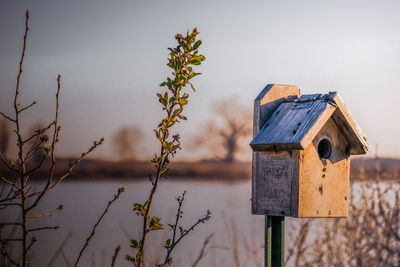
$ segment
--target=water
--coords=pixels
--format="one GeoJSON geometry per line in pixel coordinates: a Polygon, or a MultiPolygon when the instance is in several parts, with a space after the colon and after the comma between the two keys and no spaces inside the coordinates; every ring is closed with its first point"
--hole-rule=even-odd
{"type": "MultiPolygon", "coordinates": [[[[117,179],[102,183],[88,182],[64,182],[47,194],[37,209],[32,214],[48,213],[62,204],[64,207],[63,211],[49,218],[33,219],[30,228],[59,225],[61,229],[34,233],[39,241],[34,245],[32,266],[47,266],[51,258],[55,256],[57,249],[65,238],[70,235],[67,244],[58,255],[52,266],[68,266],[74,263],[93,226],[119,187],[124,187],[125,191],[113,205],[97,229],[96,234],[82,258],[79,266],[110,266],[112,256],[118,244],[122,247],[115,266],[131,266],[124,258],[125,254],[133,255],[134,251],[129,246],[129,239],[134,238],[139,239],[142,220],[132,210],[134,202],[143,203],[147,197],[151,187],[150,182],[127,182],[117,179]]],[[[195,182],[162,181],[156,194],[151,215],[161,217],[164,225],[174,222],[177,205],[175,197],[187,191],[183,208],[182,228],[187,228],[209,209],[213,213],[210,221],[200,225],[180,243],[172,255],[176,266],[191,266],[198,256],[206,237],[213,233],[213,237],[204,257],[197,266],[235,266],[238,261],[241,266],[263,266],[264,216],[251,215],[250,207],[251,183],[223,183],[195,182]]],[[[161,244],[172,235],[170,230],[149,233],[146,250],[149,267],[163,260],[166,252],[161,244]]],[[[286,218],[286,252],[291,243],[289,233],[294,230],[301,219],[286,218]]],[[[19,214],[6,213],[6,220],[10,221],[19,214]]],[[[315,238],[318,229],[313,228],[309,238],[315,238]]],[[[361,185],[355,184],[355,193],[361,185]]],[[[36,190],[41,185],[35,184],[36,190]]]]}
{"type": "MultiPolygon", "coordinates": [[[[49,218],[36,219],[40,224],[33,223],[31,227],[60,225],[60,229],[56,231],[37,232],[38,241],[35,245],[33,252],[33,266],[46,266],[65,237],[70,233],[73,233],[63,251],[69,262],[73,263],[90,232],[92,227],[119,187],[124,187],[125,191],[113,205],[98,228],[96,234],[82,258],[80,266],[110,266],[112,254],[117,245],[121,244],[122,248],[118,258],[116,266],[130,266],[123,257],[128,253],[133,255],[133,250],[129,246],[129,240],[133,237],[138,239],[141,220],[132,210],[134,202],[144,202],[147,196],[151,186],[149,182],[123,182],[118,180],[100,183],[83,182],[77,183],[69,182],[59,185],[44,198],[40,206],[34,213],[50,212],[61,204],[65,207],[62,212],[49,218]]],[[[247,242],[248,251],[258,251],[253,257],[260,261],[262,257],[263,231],[263,216],[254,216],[250,214],[250,202],[251,188],[250,183],[230,184],[219,183],[183,182],[166,181],[160,184],[153,204],[152,215],[161,217],[164,224],[172,223],[177,205],[175,197],[187,190],[183,210],[182,227],[187,228],[199,218],[203,216],[208,208],[213,213],[210,221],[200,225],[184,239],[174,252],[174,261],[180,266],[191,266],[197,257],[206,237],[213,233],[210,249],[205,258],[201,260],[197,266],[209,266],[215,265],[230,266],[229,262],[233,263],[234,251],[230,248],[239,242],[247,242]]],[[[158,262],[165,257],[165,249],[160,246],[160,241],[170,238],[171,231],[150,232],[147,250],[152,261],[159,259],[158,262]]],[[[59,254],[53,266],[69,266],[59,254]]],[[[241,261],[248,262],[247,251],[241,251],[239,256],[241,261]]],[[[8,214],[10,220],[17,215],[8,214]]],[[[257,265],[249,262],[249,266],[257,265]]]]}

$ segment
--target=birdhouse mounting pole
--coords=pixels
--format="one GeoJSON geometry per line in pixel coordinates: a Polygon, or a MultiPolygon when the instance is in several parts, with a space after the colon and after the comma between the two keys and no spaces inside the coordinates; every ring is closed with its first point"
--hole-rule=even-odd
{"type": "Polygon", "coordinates": [[[284,251],[285,229],[285,216],[270,216],[266,215],[265,218],[265,258],[264,256],[265,267],[284,267],[284,251]]]}

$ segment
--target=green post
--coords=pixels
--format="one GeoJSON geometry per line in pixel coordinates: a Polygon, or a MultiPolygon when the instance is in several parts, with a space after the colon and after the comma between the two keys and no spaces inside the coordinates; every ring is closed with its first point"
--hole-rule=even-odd
{"type": "Polygon", "coordinates": [[[283,267],[285,259],[284,258],[284,251],[285,217],[283,216],[265,216],[265,267],[283,267]]]}
{"type": "Polygon", "coordinates": [[[271,245],[272,227],[272,217],[266,215],[265,218],[265,246],[264,259],[265,267],[271,267],[271,245]]]}

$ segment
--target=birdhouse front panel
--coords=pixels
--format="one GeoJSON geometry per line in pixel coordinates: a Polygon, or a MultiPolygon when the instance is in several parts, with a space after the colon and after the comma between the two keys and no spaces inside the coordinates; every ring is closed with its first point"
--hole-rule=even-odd
{"type": "Polygon", "coordinates": [[[332,118],[330,118],[311,143],[305,150],[300,152],[299,199],[298,217],[346,217],[348,213],[349,183],[350,167],[349,148],[349,144],[340,131],[332,118]]]}
{"type": "Polygon", "coordinates": [[[279,216],[306,217],[346,217],[348,212],[350,155],[365,154],[369,149],[364,135],[353,119],[337,93],[300,95],[300,89],[296,86],[282,85],[267,85],[256,99],[254,104],[253,139],[250,145],[253,150],[252,179],[252,213],[279,216]]]}

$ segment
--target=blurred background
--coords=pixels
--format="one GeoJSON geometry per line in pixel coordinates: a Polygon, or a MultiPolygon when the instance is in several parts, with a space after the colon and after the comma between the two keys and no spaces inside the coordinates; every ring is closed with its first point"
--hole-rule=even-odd
{"type": "MultiPolygon", "coordinates": [[[[197,159],[210,156],[210,152],[204,147],[194,150],[188,149],[195,135],[219,114],[215,107],[222,101],[233,98],[237,100],[236,104],[251,111],[254,98],[267,83],[293,84],[300,86],[303,93],[338,91],[365,133],[370,144],[379,144],[379,155],[394,156],[399,155],[398,138],[400,130],[395,111],[400,92],[397,88],[399,82],[400,42],[398,1],[284,1],[253,1],[249,3],[241,1],[116,1],[5,1],[0,2],[0,105],[4,111],[10,110],[24,27],[24,10],[31,9],[30,33],[22,83],[23,104],[36,99],[39,103],[27,118],[29,124],[49,121],[48,114],[53,110],[57,73],[62,74],[61,121],[63,126],[58,153],[70,156],[78,153],[96,137],[105,136],[106,142],[93,157],[112,159],[117,157],[112,143],[113,135],[122,127],[136,127],[143,133],[137,155],[142,158],[150,158],[157,146],[152,134],[161,113],[155,95],[160,89],[157,85],[171,73],[166,65],[167,49],[175,44],[174,35],[197,27],[200,32],[199,38],[203,40],[202,52],[207,58],[200,68],[203,75],[196,77],[197,92],[191,95],[186,113],[190,119],[177,129],[181,134],[184,149],[177,155],[178,159],[197,159]]],[[[249,153],[241,158],[248,161],[249,153]]]]}
{"type": "MultiPolygon", "coordinates": [[[[287,229],[287,261],[290,266],[318,266],[317,256],[326,255],[320,261],[328,265],[345,263],[351,266],[395,266],[400,262],[399,227],[391,228],[398,220],[399,209],[398,184],[399,178],[400,128],[396,108],[400,93],[400,32],[399,1],[223,1],[157,1],[123,0],[17,1],[5,0],[0,2],[0,111],[12,114],[12,105],[23,39],[25,10],[30,9],[30,26],[21,87],[21,102],[25,105],[35,101],[39,103],[22,116],[23,132],[28,134],[52,121],[54,112],[57,74],[62,74],[60,104],[60,141],[56,150],[60,171],[89,147],[96,138],[105,137],[105,142],[81,164],[71,182],[62,185],[44,199],[43,211],[61,202],[66,210],[50,220],[63,226],[58,235],[45,234],[35,251],[35,266],[47,266],[51,254],[55,257],[54,266],[68,266],[67,258],[73,258],[97,215],[118,186],[123,185],[128,190],[98,233],[98,238],[83,259],[84,266],[106,266],[116,245],[121,242],[124,253],[130,252],[128,237],[138,235],[138,219],[131,210],[132,203],[143,199],[151,186],[142,179],[154,170],[149,159],[160,150],[153,132],[162,117],[162,110],[155,94],[163,90],[158,86],[170,73],[167,63],[168,47],[175,47],[174,35],[197,27],[203,43],[199,50],[207,58],[198,69],[203,74],[193,79],[197,92],[190,92],[189,103],[183,114],[189,118],[174,129],[181,137],[182,147],[171,164],[171,181],[163,181],[157,211],[167,218],[172,218],[175,205],[174,197],[188,189],[188,217],[184,222],[189,223],[209,208],[215,215],[178,254],[177,266],[193,266],[206,237],[212,235],[207,254],[197,266],[261,266],[263,254],[263,217],[250,215],[251,134],[253,100],[268,83],[299,85],[303,94],[337,91],[367,137],[372,150],[366,156],[353,159],[351,173],[354,204],[351,209],[351,221],[318,221],[289,219],[287,229]],[[369,222],[377,227],[384,222],[374,237],[367,233],[369,222]],[[382,249],[370,251],[367,247],[359,248],[350,245],[358,242],[382,249]],[[68,235],[64,259],[57,249],[68,235]],[[325,250],[318,250],[322,245],[313,241],[317,236],[322,244],[337,244],[325,250]],[[345,247],[347,255],[340,259],[334,252],[345,247]],[[383,210],[375,210],[374,201],[385,204],[383,210]],[[392,257],[389,261],[372,262],[368,256],[375,259],[392,257]],[[389,236],[388,243],[375,243],[383,236],[389,236]],[[318,232],[308,233],[318,223],[318,232]],[[48,256],[40,252],[48,249],[48,256]],[[334,232],[340,240],[332,238],[334,232]]],[[[0,119],[0,150],[9,158],[15,157],[16,149],[12,125],[0,119]]],[[[118,266],[128,265],[121,255],[118,266]]],[[[155,249],[153,261],[162,250],[155,249]]],[[[2,213],[3,218],[19,214],[2,213]]]]}

